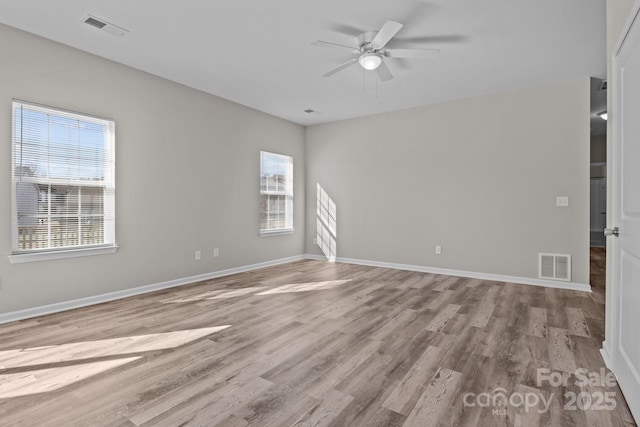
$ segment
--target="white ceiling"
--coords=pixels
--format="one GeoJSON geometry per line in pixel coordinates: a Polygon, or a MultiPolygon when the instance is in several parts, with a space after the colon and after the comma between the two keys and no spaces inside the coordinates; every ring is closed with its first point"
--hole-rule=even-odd
{"type": "Polygon", "coordinates": [[[606,77],[605,0],[435,0],[427,2],[414,0],[377,1],[363,0],[71,0],[0,0],[0,22],[219,96],[297,123],[307,125],[443,102],[583,76],[606,77]],[[317,39],[352,45],[359,30],[378,30],[389,18],[405,25],[388,47],[441,48],[440,58],[433,60],[386,60],[395,79],[381,84],[374,72],[364,72],[358,65],[324,79],[322,74],[350,58],[349,53],[309,45],[317,39]],[[117,37],[83,23],[88,13],[130,30],[125,36],[117,37]],[[304,109],[313,109],[321,113],[305,114],[304,109]]]}

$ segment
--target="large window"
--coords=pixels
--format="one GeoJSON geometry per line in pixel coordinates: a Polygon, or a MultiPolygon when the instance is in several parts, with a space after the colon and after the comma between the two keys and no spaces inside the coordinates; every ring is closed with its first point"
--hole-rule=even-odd
{"type": "Polygon", "coordinates": [[[293,231],[293,160],[291,156],[284,155],[261,151],[260,208],[260,228],[261,234],[266,234],[293,231]]]}
{"type": "Polygon", "coordinates": [[[111,247],[115,246],[114,173],[114,121],[107,120],[23,102],[13,101],[12,165],[13,255],[67,251],[71,249],[85,249],[111,247]]]}

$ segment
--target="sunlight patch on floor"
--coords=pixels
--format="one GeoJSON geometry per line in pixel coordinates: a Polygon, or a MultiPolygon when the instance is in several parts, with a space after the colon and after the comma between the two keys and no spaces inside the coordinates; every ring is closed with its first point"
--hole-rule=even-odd
{"type": "Polygon", "coordinates": [[[124,357],[125,355],[160,350],[173,349],[230,327],[232,325],[222,325],[213,327],[115,338],[100,340],[0,351],[0,399],[22,396],[53,391],[109,370],[139,360],[142,356],[132,357],[124,357]],[[31,366],[49,365],[58,363],[73,363],[72,365],[58,366],[36,369],[27,369],[31,366]],[[86,362],[87,359],[122,356],[111,360],[86,362]],[[9,369],[14,369],[28,367],[21,372],[2,373],[9,369]]]}
{"type": "Polygon", "coordinates": [[[9,374],[0,374],[0,399],[17,397],[54,391],[77,382],[109,370],[132,362],[141,359],[141,357],[131,357],[127,358],[88,363],[77,365],[49,368],[9,374]]]}
{"type": "Polygon", "coordinates": [[[285,285],[266,291],[256,294],[257,295],[266,295],[287,293],[302,292],[330,289],[342,285],[351,281],[351,278],[346,280],[327,281],[317,282],[313,282],[297,284],[291,284],[285,285]]]}
{"type": "Polygon", "coordinates": [[[71,343],[42,347],[0,351],[0,367],[4,369],[74,361],[94,358],[129,354],[175,348],[200,338],[230,327],[230,325],[219,326],[189,330],[132,336],[100,340],[71,343]]]}
{"type": "Polygon", "coordinates": [[[190,296],[163,300],[162,303],[183,303],[196,302],[208,300],[223,299],[231,298],[255,293],[267,288],[263,286],[257,286],[255,287],[251,287],[235,289],[218,289],[213,291],[209,291],[190,296]]]}
{"type": "Polygon", "coordinates": [[[248,294],[252,294],[267,288],[263,286],[261,287],[254,287],[238,289],[227,292],[207,299],[222,299],[231,298],[239,296],[243,296],[248,294]]]}

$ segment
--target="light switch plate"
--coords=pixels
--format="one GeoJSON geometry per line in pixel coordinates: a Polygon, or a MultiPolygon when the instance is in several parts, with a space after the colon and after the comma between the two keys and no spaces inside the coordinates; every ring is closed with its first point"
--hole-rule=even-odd
{"type": "Polygon", "coordinates": [[[558,196],[556,199],[556,206],[559,207],[568,207],[569,205],[569,200],[568,196],[558,196]]]}

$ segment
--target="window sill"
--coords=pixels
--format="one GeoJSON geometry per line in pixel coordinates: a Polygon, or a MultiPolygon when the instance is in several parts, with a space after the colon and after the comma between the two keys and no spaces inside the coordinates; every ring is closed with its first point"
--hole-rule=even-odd
{"type": "Polygon", "coordinates": [[[285,235],[294,234],[294,230],[292,227],[291,229],[271,230],[261,230],[260,233],[259,233],[261,237],[268,237],[272,236],[285,235]]]}
{"type": "Polygon", "coordinates": [[[111,254],[117,252],[118,246],[112,246],[64,250],[58,251],[25,253],[9,255],[8,257],[11,264],[27,263],[32,262],[81,257],[107,254],[111,254]]]}

